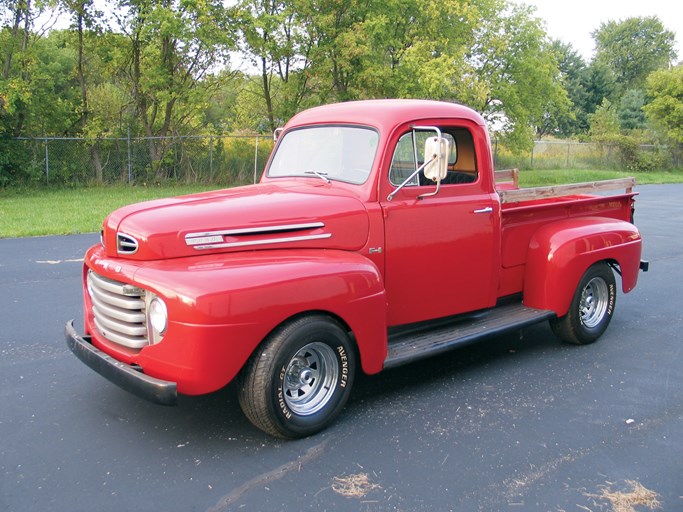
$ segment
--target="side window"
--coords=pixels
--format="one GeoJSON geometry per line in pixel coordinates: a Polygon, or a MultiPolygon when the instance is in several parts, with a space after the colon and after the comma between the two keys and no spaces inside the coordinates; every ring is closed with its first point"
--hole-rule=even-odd
{"type": "MultiPolygon", "coordinates": [[[[477,167],[473,139],[470,132],[463,128],[442,128],[442,136],[448,140],[450,149],[447,177],[442,180],[443,185],[471,183],[477,180],[477,167]]],[[[424,148],[426,139],[434,135],[434,131],[410,131],[401,136],[396,146],[390,169],[389,178],[392,185],[397,186],[404,182],[416,169],[424,163],[424,148]]],[[[433,183],[425,179],[424,175],[420,172],[408,182],[406,186],[428,185],[433,183]]]]}
{"type": "Polygon", "coordinates": [[[464,184],[476,182],[478,175],[477,164],[473,138],[469,130],[462,128],[457,128],[449,131],[455,141],[457,148],[457,159],[454,163],[449,162],[447,177],[442,182],[442,184],[464,184]]]}

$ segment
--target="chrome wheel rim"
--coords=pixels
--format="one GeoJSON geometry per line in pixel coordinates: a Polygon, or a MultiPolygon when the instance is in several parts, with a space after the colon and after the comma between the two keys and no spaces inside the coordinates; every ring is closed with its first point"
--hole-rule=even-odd
{"type": "Polygon", "coordinates": [[[595,328],[603,319],[607,310],[609,301],[609,295],[607,283],[602,279],[597,277],[590,280],[586,285],[582,291],[581,299],[579,307],[581,322],[586,328],[595,328]]]}
{"type": "Polygon", "coordinates": [[[302,347],[289,362],[284,375],[284,400],[291,411],[299,415],[305,416],[313,414],[325,407],[333,396],[339,377],[339,364],[334,350],[326,344],[315,342],[302,347]]]}

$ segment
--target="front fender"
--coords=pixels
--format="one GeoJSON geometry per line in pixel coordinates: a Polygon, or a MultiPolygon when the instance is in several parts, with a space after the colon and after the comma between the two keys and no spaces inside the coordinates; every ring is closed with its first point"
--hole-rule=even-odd
{"type": "Polygon", "coordinates": [[[387,353],[386,300],[383,282],[379,270],[370,260],[356,253],[334,250],[290,250],[261,251],[152,262],[136,271],[135,282],[162,295],[167,301],[170,323],[164,342],[144,349],[145,357],[159,362],[164,359],[164,347],[186,343],[195,326],[214,327],[214,338],[207,344],[192,343],[193,347],[185,347],[183,352],[212,351],[200,359],[214,359],[210,366],[223,365],[215,379],[226,384],[233,378],[263,339],[280,324],[293,316],[312,311],[327,312],[343,320],[354,334],[359,349],[362,367],[367,374],[381,371],[387,353]]]}
{"type": "Polygon", "coordinates": [[[631,291],[636,285],[640,263],[642,243],[640,234],[633,224],[619,220],[600,217],[584,217],[553,222],[540,227],[531,238],[527,254],[524,282],[524,303],[530,307],[553,310],[559,317],[565,315],[569,308],[573,295],[584,272],[593,264],[600,261],[615,262],[620,268],[622,276],[622,289],[624,293],[631,291]]]}

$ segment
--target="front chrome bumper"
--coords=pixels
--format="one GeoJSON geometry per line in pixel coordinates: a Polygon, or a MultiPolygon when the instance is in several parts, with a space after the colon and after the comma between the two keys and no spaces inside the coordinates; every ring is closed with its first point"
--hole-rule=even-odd
{"type": "Polygon", "coordinates": [[[123,389],[129,392],[154,403],[165,405],[176,405],[178,396],[175,382],[165,381],[148,376],[131,366],[120,362],[93,346],[88,336],[80,336],[75,330],[72,320],[66,324],[65,329],[66,342],[70,350],[84,363],[98,373],[123,389]]]}

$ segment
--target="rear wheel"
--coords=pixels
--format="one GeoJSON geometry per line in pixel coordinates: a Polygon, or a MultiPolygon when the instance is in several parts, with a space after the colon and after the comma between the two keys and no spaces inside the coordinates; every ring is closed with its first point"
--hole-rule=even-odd
{"type": "Polygon", "coordinates": [[[575,344],[587,344],[596,341],[604,332],[610,323],[614,310],[616,299],[616,284],[613,272],[607,263],[601,262],[590,267],[583,276],[576,290],[568,313],[564,316],[550,321],[551,328],[558,337],[563,341],[575,344]]]}
{"type": "Polygon", "coordinates": [[[350,339],[339,323],[325,316],[315,315],[296,319],[275,330],[254,354],[241,373],[239,388],[239,403],[246,416],[255,426],[272,435],[279,437],[296,438],[308,436],[323,429],[339,414],[349,396],[355,373],[355,351],[350,339]]]}

